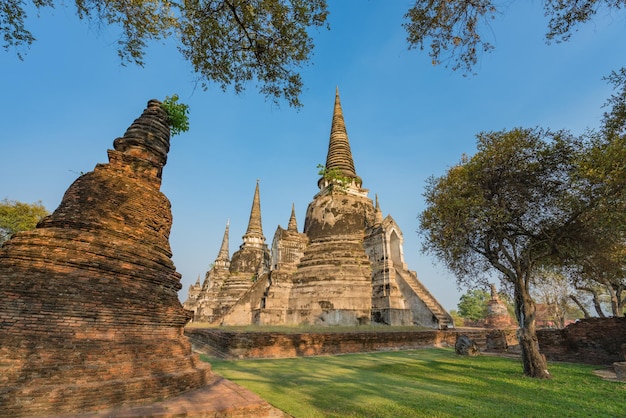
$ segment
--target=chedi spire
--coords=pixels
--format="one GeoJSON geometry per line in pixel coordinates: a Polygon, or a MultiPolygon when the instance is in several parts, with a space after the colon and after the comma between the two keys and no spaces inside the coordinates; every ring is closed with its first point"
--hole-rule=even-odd
{"type": "Polygon", "coordinates": [[[338,86],[336,92],[334,108],[327,156],[325,168],[327,172],[335,171],[342,176],[352,179],[360,186],[362,182],[360,178],[356,173],[342,110],[339,95],[338,86]]]}
{"type": "Polygon", "coordinates": [[[378,199],[378,195],[376,193],[375,198],[375,221],[374,225],[377,226],[381,224],[382,224],[383,218],[382,212],[380,208],[378,199]]]}
{"type": "Polygon", "coordinates": [[[217,257],[215,260],[215,267],[225,268],[228,269],[230,263],[229,254],[229,221],[228,219],[226,226],[221,246],[217,257]]]}
{"type": "Polygon", "coordinates": [[[259,187],[259,180],[257,180],[250,216],[248,225],[246,233],[243,237],[244,245],[248,243],[258,242],[263,243],[265,239],[263,235],[261,216],[260,198],[259,187]]]}
{"type": "Polygon", "coordinates": [[[295,205],[296,204],[292,203],[292,207],[290,219],[288,225],[288,230],[291,231],[297,232],[297,223],[295,213],[295,205]]]}

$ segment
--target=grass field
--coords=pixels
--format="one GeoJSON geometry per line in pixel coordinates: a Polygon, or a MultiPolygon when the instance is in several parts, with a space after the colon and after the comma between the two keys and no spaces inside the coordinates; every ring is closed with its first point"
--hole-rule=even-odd
{"type": "Polygon", "coordinates": [[[599,367],[565,363],[551,363],[549,367],[554,379],[540,380],[523,377],[520,360],[491,356],[467,357],[456,355],[452,349],[423,349],[419,350],[283,359],[226,361],[203,357],[204,361],[209,361],[217,373],[253,391],[278,408],[298,418],[315,417],[626,417],[626,384],[602,380],[591,372],[599,367]]]}

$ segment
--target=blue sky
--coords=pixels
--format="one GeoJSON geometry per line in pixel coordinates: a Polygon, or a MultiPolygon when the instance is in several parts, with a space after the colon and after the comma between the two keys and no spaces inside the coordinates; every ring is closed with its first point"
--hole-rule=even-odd
{"type": "Polygon", "coordinates": [[[174,220],[170,239],[176,267],[182,275],[181,301],[187,297],[187,287],[203,275],[217,255],[226,222],[230,218],[230,252],[237,250],[247,226],[256,179],[260,179],[262,220],[266,240],[270,243],[278,224],[286,227],[293,201],[300,229],[304,226],[305,209],[317,191],[317,165],[325,162],[335,90],[338,85],[356,169],[372,199],[377,192],[384,215],[391,214],[403,230],[405,262],[448,310],[456,308],[460,294],[453,276],[431,257],[420,252],[417,215],[424,209],[423,189],[428,176],[441,175],[463,155],[473,155],[477,132],[536,126],[570,130],[576,134],[598,126],[610,88],[602,78],[626,63],[625,15],[601,15],[575,33],[569,43],[546,45],[543,37],[546,25],[541,2],[514,2],[490,27],[495,51],[482,57],[475,76],[465,77],[441,66],[433,67],[426,51],[408,50],[401,22],[411,1],[330,0],[330,29],[313,32],[316,45],[311,64],[302,71],[305,87],[300,111],[270,103],[257,93],[253,82],[241,96],[212,86],[205,93],[196,82],[191,68],[180,56],[173,43],[151,45],[147,51],[145,68],[119,66],[115,30],[80,21],[69,7],[29,14],[28,24],[37,40],[20,62],[12,52],[0,52],[2,79],[0,154],[0,198],[30,202],[41,200],[51,212],[58,206],[66,189],[83,172],[91,171],[97,163],[107,163],[106,152],[153,98],[162,99],[176,92],[190,107],[190,131],[173,138],[161,189],[171,201],[174,220]]]}

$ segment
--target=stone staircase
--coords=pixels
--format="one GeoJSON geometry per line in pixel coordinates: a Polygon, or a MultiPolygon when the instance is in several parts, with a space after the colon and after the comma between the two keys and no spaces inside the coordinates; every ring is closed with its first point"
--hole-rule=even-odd
{"type": "Polygon", "coordinates": [[[452,319],[445,309],[443,307],[432,295],[427,289],[419,280],[416,273],[410,270],[404,271],[396,268],[396,274],[402,278],[415,293],[424,303],[438,320],[440,330],[441,329],[454,328],[454,324],[452,319]]]}

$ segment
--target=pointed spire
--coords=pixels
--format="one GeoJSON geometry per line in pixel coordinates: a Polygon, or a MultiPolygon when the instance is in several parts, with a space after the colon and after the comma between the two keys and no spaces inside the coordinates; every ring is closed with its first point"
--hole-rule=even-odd
{"type": "Polygon", "coordinates": [[[195,286],[200,286],[200,274],[198,274],[197,280],[195,284],[195,286]]]}
{"type": "Polygon", "coordinates": [[[382,212],[380,208],[378,199],[378,195],[376,193],[375,198],[375,221],[374,225],[378,226],[382,223],[383,219],[382,212]]]}
{"type": "Polygon", "coordinates": [[[224,231],[224,238],[222,238],[222,245],[215,261],[216,265],[219,261],[229,261],[228,240],[228,229],[230,225],[230,220],[229,218],[226,222],[226,228],[224,231]]]}
{"type": "Polygon", "coordinates": [[[325,166],[327,170],[338,169],[344,176],[357,179],[358,177],[356,173],[350,147],[339,96],[339,91],[337,86],[331,129],[328,152],[325,166]]]}
{"type": "Polygon", "coordinates": [[[292,209],[290,218],[287,230],[297,232],[297,223],[295,213],[295,205],[296,204],[292,203],[292,209]]]}
{"type": "Polygon", "coordinates": [[[265,239],[263,235],[261,217],[260,197],[259,190],[259,180],[257,179],[255,191],[249,221],[247,231],[243,237],[244,243],[263,242],[265,239]]]}

